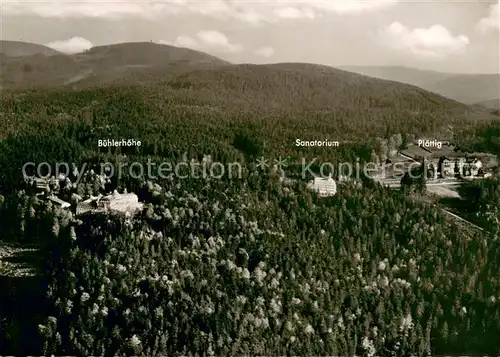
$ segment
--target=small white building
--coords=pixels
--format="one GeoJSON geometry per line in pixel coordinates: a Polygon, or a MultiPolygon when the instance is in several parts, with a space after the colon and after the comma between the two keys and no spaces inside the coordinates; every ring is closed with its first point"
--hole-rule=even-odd
{"type": "Polygon", "coordinates": [[[334,179],[330,177],[324,178],[319,177],[315,177],[308,185],[309,188],[317,193],[321,197],[327,197],[334,196],[337,191],[337,187],[336,183],[334,179]]]}

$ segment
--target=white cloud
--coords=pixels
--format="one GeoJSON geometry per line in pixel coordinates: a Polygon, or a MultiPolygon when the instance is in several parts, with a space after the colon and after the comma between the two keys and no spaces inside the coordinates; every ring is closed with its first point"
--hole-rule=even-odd
{"type": "Polygon", "coordinates": [[[199,43],[194,39],[188,36],[181,35],[174,41],[174,45],[179,46],[177,47],[195,48],[199,47],[199,43]]]}
{"type": "Polygon", "coordinates": [[[256,53],[261,56],[268,58],[272,56],[274,54],[274,50],[273,48],[269,46],[264,46],[266,47],[262,47],[257,50],[256,53]]]}
{"type": "Polygon", "coordinates": [[[478,22],[477,27],[480,31],[484,33],[493,30],[500,30],[500,5],[498,2],[495,4],[491,5],[489,9],[489,13],[487,17],[483,18],[478,22]]]}
{"type": "Polygon", "coordinates": [[[241,51],[244,47],[239,44],[231,44],[228,38],[221,32],[210,30],[204,30],[197,33],[195,37],[193,37],[182,35],[172,42],[164,41],[158,41],[158,43],[171,45],[179,47],[183,47],[203,51],[226,52],[233,53],[241,51]]]}
{"type": "Polygon", "coordinates": [[[76,53],[82,52],[89,49],[93,47],[93,43],[88,40],[80,37],[74,37],[69,39],[60,41],[56,41],[46,44],[46,46],[63,53],[71,54],[76,53]]]}
{"type": "Polygon", "coordinates": [[[330,13],[345,15],[352,15],[384,8],[395,4],[400,0],[311,0],[304,2],[304,6],[297,6],[297,2],[280,0],[269,0],[261,2],[255,2],[243,0],[215,0],[194,2],[189,0],[166,0],[152,2],[148,0],[131,0],[126,2],[115,0],[78,0],[69,2],[65,0],[44,1],[40,0],[2,0],[4,15],[34,14],[39,16],[51,18],[58,17],[83,17],[106,18],[137,17],[153,18],[159,16],[192,13],[221,18],[232,18],[254,24],[271,23],[286,19],[311,18],[330,13]]]}
{"type": "Polygon", "coordinates": [[[310,18],[312,18],[311,19],[315,17],[315,12],[308,8],[301,9],[294,7],[285,7],[283,8],[279,8],[274,11],[275,14],[280,18],[289,19],[310,18]]]}
{"type": "Polygon", "coordinates": [[[358,14],[367,11],[371,11],[380,9],[391,6],[399,2],[398,0],[330,0],[312,0],[311,5],[319,9],[329,12],[345,15],[354,14],[358,14]]]}
{"type": "Polygon", "coordinates": [[[463,35],[453,36],[448,29],[440,25],[434,25],[428,28],[418,28],[410,29],[398,22],[394,22],[380,32],[382,43],[394,49],[420,56],[430,58],[440,58],[455,54],[462,53],[469,43],[469,38],[463,35]]]}
{"type": "Polygon", "coordinates": [[[225,47],[230,46],[228,38],[223,34],[217,31],[201,31],[197,34],[197,38],[203,43],[213,47],[225,47]]]}
{"type": "Polygon", "coordinates": [[[154,4],[147,6],[139,1],[135,2],[131,1],[127,2],[102,2],[98,0],[84,1],[74,1],[68,2],[57,0],[51,2],[16,0],[9,0],[11,1],[2,2],[4,15],[15,15],[32,14],[47,18],[64,18],[68,17],[73,18],[89,17],[96,18],[119,18],[125,16],[134,16],[151,17],[154,13],[154,4]]]}

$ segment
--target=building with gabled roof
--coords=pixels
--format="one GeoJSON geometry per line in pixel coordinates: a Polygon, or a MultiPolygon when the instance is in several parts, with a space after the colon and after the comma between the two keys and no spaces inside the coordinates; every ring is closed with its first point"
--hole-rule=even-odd
{"type": "Polygon", "coordinates": [[[405,149],[400,151],[400,155],[406,158],[413,160],[420,160],[420,158],[425,158],[433,155],[432,154],[431,152],[425,148],[421,147],[417,145],[410,145],[405,149]]]}
{"type": "Polygon", "coordinates": [[[104,197],[100,195],[96,197],[92,197],[84,201],[77,204],[76,209],[76,214],[81,215],[89,212],[94,213],[101,213],[106,212],[116,214],[132,215],[142,208],[143,204],[139,202],[137,194],[129,193],[120,194],[116,191],[112,194],[104,197]]]}
{"type": "Polygon", "coordinates": [[[113,213],[124,214],[128,213],[132,215],[143,207],[143,204],[139,202],[137,194],[131,193],[127,193],[121,194],[114,190],[113,194],[107,196],[103,198],[99,201],[99,204],[104,206],[108,210],[113,213]]]}

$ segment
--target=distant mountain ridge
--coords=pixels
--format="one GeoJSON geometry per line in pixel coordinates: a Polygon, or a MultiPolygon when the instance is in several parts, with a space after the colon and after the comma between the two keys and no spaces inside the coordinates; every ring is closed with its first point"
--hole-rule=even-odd
{"type": "Polygon", "coordinates": [[[95,46],[86,51],[72,55],[75,59],[83,61],[88,60],[99,60],[106,59],[109,61],[118,61],[122,64],[147,64],[151,65],[164,64],[166,60],[169,63],[178,61],[197,62],[204,62],[214,64],[228,64],[230,63],[219,58],[203,52],[186,48],[169,45],[150,42],[129,42],[107,45],[95,46]]]}
{"type": "Polygon", "coordinates": [[[498,99],[494,99],[483,101],[477,103],[475,104],[480,105],[487,108],[496,109],[500,109],[500,98],[498,99]]]}
{"type": "Polygon", "coordinates": [[[362,74],[378,78],[416,85],[424,89],[467,104],[473,104],[495,98],[500,98],[500,74],[472,74],[446,73],[412,68],[400,66],[340,66],[339,68],[353,72],[362,74]]]}
{"type": "MultiPolygon", "coordinates": [[[[243,64],[232,64],[202,52],[151,43],[127,43],[99,47],[74,55],[59,55],[50,57],[35,55],[19,58],[7,57],[3,64],[11,70],[1,72],[2,81],[14,89],[23,90],[31,88],[43,89],[30,92],[4,91],[3,104],[7,119],[0,137],[21,131],[17,119],[19,110],[34,120],[46,109],[50,120],[81,122],[82,118],[98,118],[102,125],[120,125],[122,131],[112,134],[121,137],[136,135],[152,137],[169,142],[178,142],[178,136],[167,137],[170,128],[174,126],[189,139],[178,143],[178,153],[197,148],[202,152],[203,141],[231,147],[235,132],[242,130],[251,132],[252,136],[274,144],[270,152],[293,157],[305,154],[294,144],[297,138],[310,139],[340,138],[351,143],[368,143],[380,137],[403,133],[444,137],[454,130],[500,120],[491,110],[477,106],[469,106],[413,85],[371,77],[327,66],[307,63],[243,64]]],[[[355,158],[349,143],[338,149],[337,158],[355,158]]],[[[321,153],[323,159],[332,160],[332,149],[321,153]]],[[[358,147],[363,155],[369,155],[368,149],[358,147]]],[[[104,132],[95,138],[108,135],[104,132]]],[[[318,147],[314,154],[322,152],[318,147]]]]}
{"type": "Polygon", "coordinates": [[[167,45],[145,42],[135,42],[101,46],[97,46],[83,52],[70,55],[49,51],[43,46],[29,44],[17,45],[18,52],[9,51],[1,57],[0,85],[5,89],[26,89],[49,88],[78,83],[96,84],[110,84],[118,82],[125,82],[129,83],[158,80],[158,76],[168,75],[174,72],[200,67],[204,68],[231,64],[230,63],[211,55],[199,51],[167,45]],[[8,54],[23,52],[23,56],[12,57],[8,54]],[[21,46],[27,50],[20,51],[21,46]]]}
{"type": "Polygon", "coordinates": [[[47,56],[60,55],[63,54],[51,48],[42,45],[19,41],[0,40],[0,54],[10,57],[20,57],[36,55],[43,55],[47,56]]]}
{"type": "MultiPolygon", "coordinates": [[[[227,77],[230,84],[235,86],[237,81],[244,81],[249,89],[256,85],[254,96],[259,99],[266,90],[271,98],[276,95],[270,90],[298,90],[293,86],[300,86],[302,82],[309,82],[309,86],[317,87],[311,95],[321,99],[325,106],[331,105],[331,101],[325,97],[334,92],[341,98],[355,86],[366,86],[366,95],[371,96],[375,90],[382,91],[398,96],[404,92],[418,93],[419,97],[431,98],[437,103],[446,103],[442,99],[427,92],[431,92],[467,104],[473,104],[499,97],[495,75],[465,75],[435,72],[403,67],[359,67],[353,66],[336,68],[323,65],[291,62],[261,65],[244,64],[236,65],[209,54],[194,50],[150,42],[135,42],[96,46],[86,51],[70,55],[60,53],[45,46],[13,41],[3,41],[5,51],[0,54],[0,87],[4,90],[12,89],[17,90],[68,87],[74,89],[121,84],[128,85],[143,84],[173,81],[180,88],[188,88],[191,84],[180,83],[184,77],[189,77],[191,82],[201,83],[205,87],[212,87],[222,79],[227,77]],[[282,86],[288,82],[290,87],[282,86]],[[325,89],[331,93],[322,93],[325,89]],[[381,81],[369,77],[379,78],[381,81]]],[[[304,102],[300,100],[290,102],[291,106],[302,105],[308,108],[311,98],[304,102]]],[[[391,104],[380,104],[385,100],[374,99],[377,107],[391,104]]],[[[267,98],[261,98],[263,105],[267,106],[267,98]]],[[[366,101],[365,97],[358,100],[366,101]]]]}

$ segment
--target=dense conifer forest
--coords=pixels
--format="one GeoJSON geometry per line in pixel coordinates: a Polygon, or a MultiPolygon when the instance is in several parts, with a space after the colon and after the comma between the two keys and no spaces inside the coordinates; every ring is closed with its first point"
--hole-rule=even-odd
{"type": "Polygon", "coordinates": [[[208,70],[200,69],[148,84],[6,92],[0,103],[0,237],[3,241],[37,245],[42,260],[36,290],[41,298],[38,311],[20,316],[13,313],[27,303],[13,291],[2,293],[0,313],[0,351],[7,354],[156,356],[165,355],[333,355],[394,356],[442,354],[500,354],[500,253],[498,235],[498,181],[490,180],[466,188],[479,215],[488,221],[491,235],[475,230],[447,217],[435,207],[367,180],[339,183],[337,196],[322,199],[307,189],[304,180],[287,180],[290,171],[256,167],[254,159],[286,157],[297,163],[301,158],[332,162],[368,162],[380,140],[398,134],[444,136],[455,130],[454,140],[471,147],[498,154],[500,119],[486,110],[461,104],[412,86],[355,75],[327,67],[300,64],[223,66],[208,70]],[[202,159],[206,155],[221,163],[241,162],[241,178],[166,178],[128,177],[102,182],[90,172],[83,181],[63,188],[59,196],[70,202],[78,196],[94,196],[118,189],[136,193],[145,206],[137,216],[122,218],[106,214],[77,215],[35,195],[23,182],[20,169],[25,162],[71,163],[134,162],[202,159]],[[105,139],[140,139],[141,147],[98,148],[97,141],[105,139]],[[295,140],[340,140],[339,148],[307,148],[295,146],[295,140]]]}

